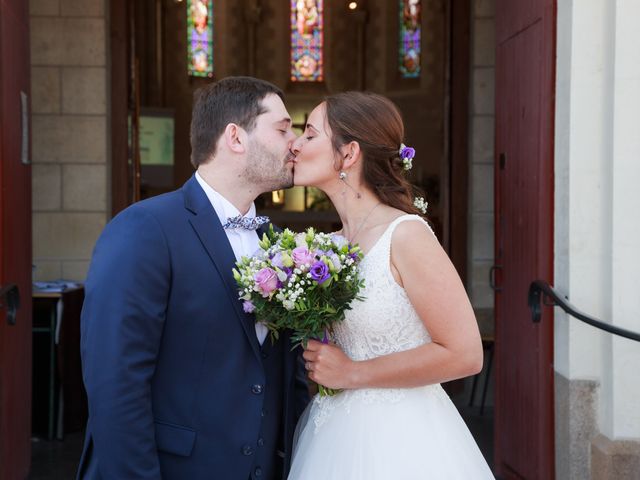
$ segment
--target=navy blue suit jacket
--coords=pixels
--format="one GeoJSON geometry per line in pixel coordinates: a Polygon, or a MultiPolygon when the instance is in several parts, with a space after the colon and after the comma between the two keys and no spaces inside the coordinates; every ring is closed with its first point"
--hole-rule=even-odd
{"type": "MultiPolygon", "coordinates": [[[[216,213],[196,179],[192,177],[182,189],[134,204],[118,215],[107,225],[96,245],[86,283],[86,296],[82,314],[81,348],[84,380],[89,400],[89,413],[84,450],[78,473],[79,478],[137,479],[166,478],[184,479],[211,478],[247,480],[253,474],[254,450],[261,441],[264,396],[260,387],[265,386],[266,375],[255,330],[254,317],[243,312],[232,273],[235,257],[216,213]]],[[[288,343],[282,350],[283,388],[281,393],[282,423],[278,434],[282,439],[285,475],[290,460],[292,435],[296,422],[308,399],[299,352],[291,351],[286,334],[279,341],[288,343]]]]}

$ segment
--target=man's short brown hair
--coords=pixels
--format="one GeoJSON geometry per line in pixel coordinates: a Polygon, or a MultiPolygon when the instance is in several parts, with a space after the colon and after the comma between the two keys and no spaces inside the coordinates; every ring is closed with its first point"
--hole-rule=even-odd
{"type": "Polygon", "coordinates": [[[195,91],[190,132],[191,152],[191,162],[195,168],[211,159],[215,153],[218,141],[229,123],[234,123],[250,132],[255,126],[257,117],[266,111],[261,103],[268,94],[275,94],[284,100],[284,95],[281,89],[266,81],[250,77],[228,77],[199,89],[195,91]]]}

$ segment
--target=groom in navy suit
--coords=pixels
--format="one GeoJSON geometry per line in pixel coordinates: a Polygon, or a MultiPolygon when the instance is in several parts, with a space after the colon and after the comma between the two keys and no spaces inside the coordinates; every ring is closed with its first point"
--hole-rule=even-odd
{"type": "Polygon", "coordinates": [[[294,136],[281,91],[270,83],[247,77],[229,77],[196,92],[191,128],[192,162],[198,171],[180,190],[134,204],[114,218],[107,226],[96,244],[86,284],[86,297],[82,314],[82,350],[83,375],[89,401],[89,416],[83,453],[78,472],[78,479],[187,479],[254,480],[286,478],[291,455],[293,431],[308,398],[300,353],[292,350],[287,334],[274,343],[263,326],[242,309],[232,272],[236,259],[257,250],[259,231],[267,226],[264,218],[255,217],[254,199],[260,193],[292,186],[293,166],[290,148],[294,136]]]}

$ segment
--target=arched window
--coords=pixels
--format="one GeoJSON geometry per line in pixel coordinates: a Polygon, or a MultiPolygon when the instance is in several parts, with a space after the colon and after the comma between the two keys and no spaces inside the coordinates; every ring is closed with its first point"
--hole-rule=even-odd
{"type": "Polygon", "coordinates": [[[188,68],[189,75],[201,77],[211,77],[213,73],[213,0],[187,0],[188,68]]]}
{"type": "Polygon", "coordinates": [[[420,58],[421,56],[421,0],[399,0],[399,30],[400,34],[399,45],[399,70],[403,78],[416,78],[420,76],[421,70],[420,58]]]}
{"type": "Polygon", "coordinates": [[[324,74],[323,53],[324,19],[323,0],[291,0],[291,80],[303,82],[318,82],[323,81],[324,74]]]}

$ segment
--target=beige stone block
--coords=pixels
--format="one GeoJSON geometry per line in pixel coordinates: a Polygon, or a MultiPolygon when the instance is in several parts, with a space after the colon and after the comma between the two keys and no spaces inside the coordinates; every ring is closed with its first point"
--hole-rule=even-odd
{"type": "Polygon", "coordinates": [[[474,309],[490,309],[494,307],[494,293],[490,286],[489,279],[489,271],[494,262],[488,261],[474,261],[471,265],[471,275],[470,298],[472,305],[474,309]]]}
{"type": "Polygon", "coordinates": [[[33,249],[34,257],[38,257],[50,259],[90,259],[91,254],[95,243],[106,223],[106,214],[102,213],[34,213],[32,217],[33,221],[33,249]]]}
{"type": "Polygon", "coordinates": [[[105,49],[105,20],[94,18],[56,18],[34,17],[31,21],[31,65],[87,66],[105,66],[106,62],[105,49]]]}
{"type": "Polygon", "coordinates": [[[590,442],[598,433],[597,408],[598,383],[591,380],[568,379],[559,373],[555,371],[555,397],[554,401],[555,409],[556,479],[590,479],[590,442]]]}
{"type": "Polygon", "coordinates": [[[634,440],[617,440],[613,441],[601,434],[592,440],[591,447],[591,480],[638,480],[640,472],[640,441],[634,440]]]}
{"type": "Polygon", "coordinates": [[[79,114],[106,114],[106,69],[99,67],[70,67],[62,69],[62,113],[79,114]]]}
{"type": "Polygon", "coordinates": [[[473,40],[473,64],[476,66],[493,66],[495,63],[496,42],[495,37],[495,23],[493,19],[489,18],[489,19],[484,18],[475,20],[474,25],[473,40]]]}
{"type": "Polygon", "coordinates": [[[474,116],[472,126],[472,160],[473,164],[484,163],[494,164],[495,126],[495,117],[491,115],[488,116],[474,116]]]}
{"type": "Polygon", "coordinates": [[[494,255],[494,217],[492,213],[473,213],[471,225],[472,228],[471,235],[472,240],[471,245],[472,250],[471,257],[473,261],[493,261],[494,255]]]}
{"type": "Polygon", "coordinates": [[[35,267],[33,271],[33,281],[53,281],[61,278],[62,274],[61,261],[56,261],[34,258],[33,263],[35,267]]]}
{"type": "Polygon", "coordinates": [[[63,165],[63,191],[62,195],[63,199],[63,209],[66,211],[95,211],[106,212],[106,195],[107,173],[105,165],[63,165]]]}
{"type": "Polygon", "coordinates": [[[60,72],[58,68],[52,67],[31,67],[31,109],[32,113],[59,113],[61,104],[60,85],[60,72]]]}
{"type": "Polygon", "coordinates": [[[61,0],[61,14],[64,16],[75,16],[90,17],[95,16],[100,17],[104,16],[105,12],[104,8],[105,4],[105,0],[61,0]]]}
{"type": "Polygon", "coordinates": [[[29,7],[30,15],[35,16],[54,16],[59,15],[60,11],[60,0],[26,0],[29,1],[29,7]]]}
{"type": "Polygon", "coordinates": [[[61,167],[58,165],[42,164],[34,164],[32,167],[32,211],[56,211],[61,209],[62,202],[61,201],[62,196],[61,191],[61,167]]]}
{"type": "Polygon", "coordinates": [[[69,280],[80,282],[84,282],[86,278],[90,263],[90,260],[84,260],[80,261],[62,261],[62,278],[69,280]]]}
{"type": "Polygon", "coordinates": [[[476,17],[481,17],[494,16],[495,12],[495,0],[473,0],[474,9],[474,13],[476,17]]]}
{"type": "Polygon", "coordinates": [[[471,209],[473,212],[490,213],[494,212],[494,170],[493,165],[481,164],[477,165],[473,165],[471,170],[472,174],[471,179],[472,201],[471,209]]]}
{"type": "Polygon", "coordinates": [[[32,115],[32,157],[34,163],[105,163],[107,152],[106,116],[32,115]]]}
{"type": "Polygon", "coordinates": [[[473,77],[473,113],[478,114],[494,114],[495,107],[494,102],[495,95],[494,91],[495,87],[495,72],[493,67],[478,67],[473,69],[472,73],[473,77]]]}

